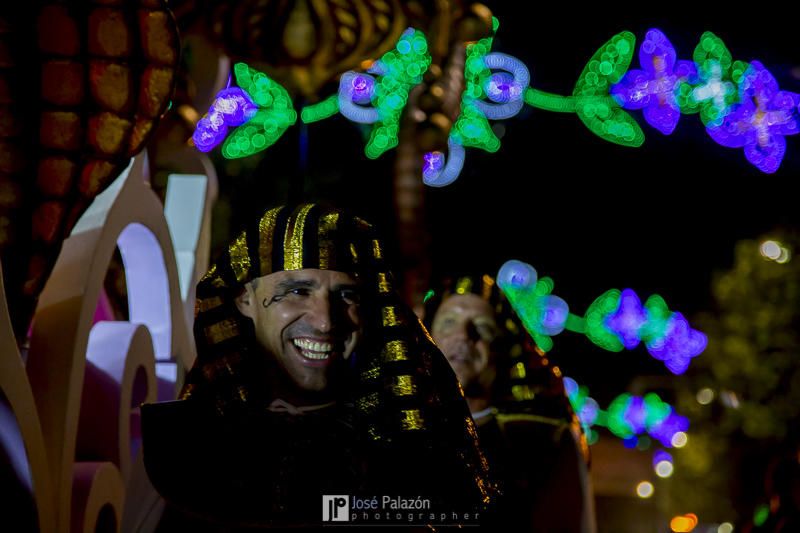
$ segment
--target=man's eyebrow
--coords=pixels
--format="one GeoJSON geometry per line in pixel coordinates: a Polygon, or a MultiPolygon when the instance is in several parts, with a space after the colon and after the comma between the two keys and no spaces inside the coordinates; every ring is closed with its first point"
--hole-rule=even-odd
{"type": "Polygon", "coordinates": [[[318,287],[318,283],[312,280],[308,279],[291,279],[278,282],[275,288],[277,293],[284,293],[294,289],[303,288],[314,288],[318,287]]]}

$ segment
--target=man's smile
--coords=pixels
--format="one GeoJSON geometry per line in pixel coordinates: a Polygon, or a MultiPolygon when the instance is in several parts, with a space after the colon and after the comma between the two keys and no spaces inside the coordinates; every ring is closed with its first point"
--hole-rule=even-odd
{"type": "Polygon", "coordinates": [[[311,366],[321,366],[327,363],[334,353],[334,344],[329,341],[304,337],[292,338],[291,341],[303,359],[302,362],[311,366]]]}

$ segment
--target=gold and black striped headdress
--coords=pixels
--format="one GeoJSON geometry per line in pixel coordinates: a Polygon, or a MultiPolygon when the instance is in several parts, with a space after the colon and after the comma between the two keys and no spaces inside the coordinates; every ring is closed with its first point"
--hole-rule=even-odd
{"type": "Polygon", "coordinates": [[[181,398],[211,401],[219,413],[262,405],[264,384],[255,386],[247,381],[251,347],[255,344],[251,322],[240,315],[233,302],[246,283],[274,272],[309,268],[349,272],[358,280],[362,289],[361,305],[364,318],[364,335],[355,352],[352,398],[358,420],[369,439],[376,443],[399,442],[429,434],[428,441],[457,450],[461,464],[475,472],[475,483],[487,504],[493,490],[488,481],[486,462],[477,446],[475,429],[454,374],[423,326],[394,290],[392,277],[385,260],[383,247],[373,227],[363,220],[334,208],[304,203],[296,208],[280,207],[269,210],[238,235],[198,284],[194,333],[199,356],[185,383],[181,398]]]}

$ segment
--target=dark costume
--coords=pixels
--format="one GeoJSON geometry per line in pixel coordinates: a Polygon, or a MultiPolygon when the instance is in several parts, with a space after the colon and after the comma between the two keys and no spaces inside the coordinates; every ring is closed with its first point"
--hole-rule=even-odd
{"type": "Polygon", "coordinates": [[[493,343],[497,375],[492,390],[492,407],[473,415],[477,426],[481,447],[489,463],[491,473],[499,482],[500,491],[494,519],[501,530],[518,531],[577,532],[594,531],[594,515],[588,476],[589,451],[585,435],[565,393],[561,372],[534,343],[490,275],[466,275],[448,278],[426,300],[425,321],[430,326],[438,308],[447,297],[460,294],[476,294],[491,305],[501,333],[493,343]]]}
{"type": "Polygon", "coordinates": [[[194,332],[199,357],[188,375],[179,401],[143,406],[143,441],[146,468],[154,485],[173,509],[208,525],[270,527],[319,525],[322,518],[322,495],[399,496],[431,498],[431,509],[477,513],[492,502],[495,488],[488,482],[486,462],[477,445],[475,427],[453,373],[425,329],[394,291],[392,278],[386,266],[382,246],[369,223],[335,209],[306,204],[293,209],[281,207],[269,210],[238,236],[198,285],[194,332]],[[233,301],[247,282],[275,272],[310,268],[351,273],[362,287],[363,338],[349,359],[343,398],[299,415],[292,406],[275,402],[263,378],[266,367],[258,353],[252,322],[240,315],[233,301]]]}

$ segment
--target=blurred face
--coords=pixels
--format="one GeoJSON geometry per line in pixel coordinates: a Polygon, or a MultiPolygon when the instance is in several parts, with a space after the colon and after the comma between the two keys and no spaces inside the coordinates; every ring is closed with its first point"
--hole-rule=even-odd
{"type": "Polygon", "coordinates": [[[495,377],[495,368],[492,350],[492,344],[499,332],[494,313],[489,303],[474,294],[452,295],[444,301],[435,314],[432,325],[431,334],[450,364],[468,396],[475,387],[485,391],[489,389],[495,377]]]}
{"type": "Polygon", "coordinates": [[[337,366],[341,366],[353,351],[360,337],[362,323],[359,306],[359,290],[355,279],[347,273],[327,270],[305,269],[296,271],[282,271],[265,276],[247,284],[244,294],[237,299],[237,305],[241,313],[254,321],[257,342],[286,372],[295,385],[305,391],[322,392],[334,385],[331,381],[337,366]]]}

